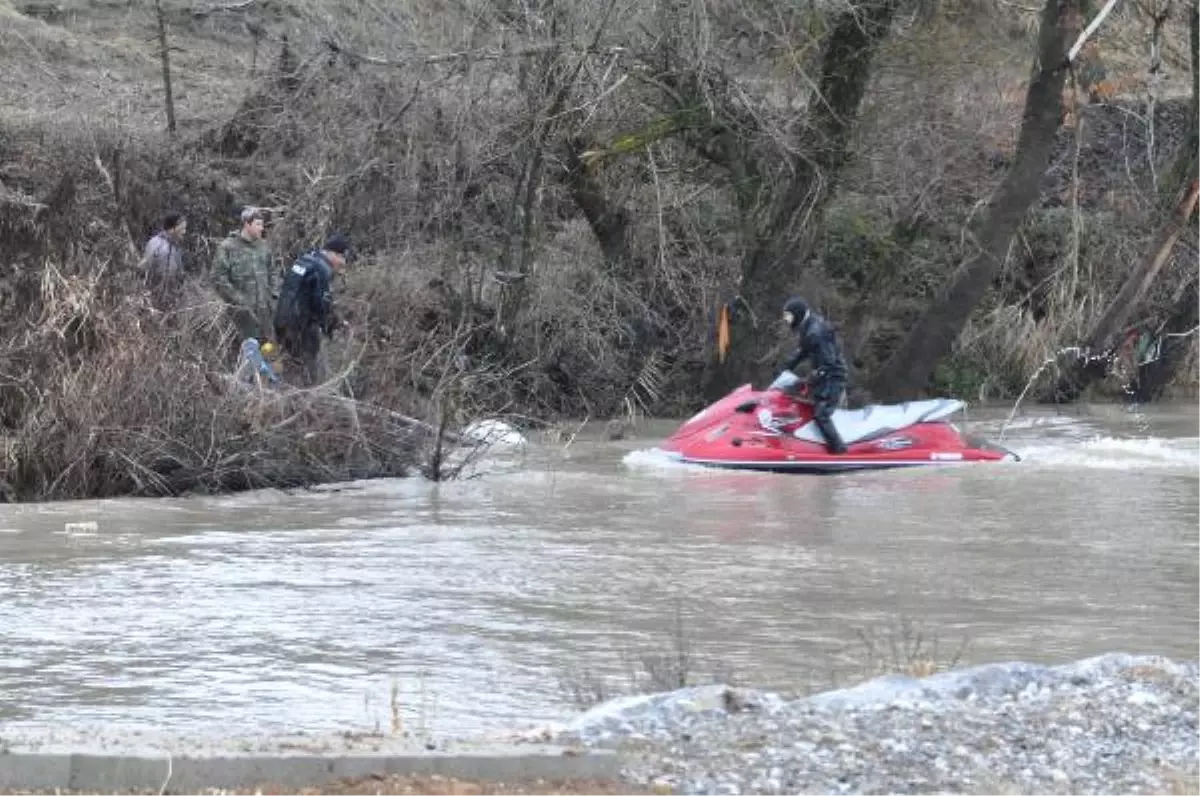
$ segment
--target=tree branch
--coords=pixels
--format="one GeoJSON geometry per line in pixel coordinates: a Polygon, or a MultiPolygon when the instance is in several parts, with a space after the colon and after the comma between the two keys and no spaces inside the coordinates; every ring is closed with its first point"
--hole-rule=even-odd
{"type": "Polygon", "coordinates": [[[1084,29],[1068,52],[1066,59],[1067,63],[1073,63],[1079,53],[1090,37],[1099,27],[1104,21],[1115,6],[1118,0],[1109,0],[1106,4],[1091,22],[1084,29]]]}
{"type": "Polygon", "coordinates": [[[243,0],[242,2],[238,2],[227,4],[215,4],[204,7],[200,7],[191,9],[191,13],[193,17],[201,18],[216,13],[240,11],[248,8],[257,2],[257,0],[243,0]]]}
{"type": "Polygon", "coordinates": [[[557,51],[578,53],[583,56],[626,53],[627,49],[621,46],[610,46],[602,47],[594,42],[589,46],[575,47],[569,42],[551,42],[510,50],[461,51],[424,56],[415,56],[391,59],[360,53],[347,48],[331,37],[325,37],[323,42],[331,51],[357,62],[383,67],[404,68],[416,65],[433,65],[466,60],[479,61],[528,58],[557,51]]]}

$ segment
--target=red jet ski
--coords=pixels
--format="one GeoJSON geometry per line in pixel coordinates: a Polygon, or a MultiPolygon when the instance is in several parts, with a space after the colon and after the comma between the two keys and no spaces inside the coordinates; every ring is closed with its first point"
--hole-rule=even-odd
{"type": "Polygon", "coordinates": [[[803,473],[820,473],[1009,460],[1019,461],[1017,454],[987,442],[966,439],[946,418],[964,409],[966,402],[946,398],[834,411],[833,421],[849,450],[841,455],[828,454],[824,437],[812,419],[812,404],[807,398],[807,384],[787,370],[765,390],[755,391],[747,383],[688,420],[660,448],[679,461],[721,468],[803,473]]]}

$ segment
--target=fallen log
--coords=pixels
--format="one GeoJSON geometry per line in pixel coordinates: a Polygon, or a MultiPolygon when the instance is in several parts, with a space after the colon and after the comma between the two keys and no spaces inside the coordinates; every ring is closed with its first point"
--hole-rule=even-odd
{"type": "MultiPolygon", "coordinates": [[[[257,391],[265,395],[304,400],[317,405],[323,404],[339,407],[404,427],[410,430],[422,432],[435,437],[439,435],[439,429],[431,424],[389,409],[329,392],[329,387],[299,388],[285,383],[269,386],[255,382],[250,383],[232,374],[212,374],[228,389],[243,392],[257,391]]],[[[478,441],[466,439],[459,434],[448,430],[441,430],[440,435],[444,440],[461,445],[476,445],[478,441]]]]}

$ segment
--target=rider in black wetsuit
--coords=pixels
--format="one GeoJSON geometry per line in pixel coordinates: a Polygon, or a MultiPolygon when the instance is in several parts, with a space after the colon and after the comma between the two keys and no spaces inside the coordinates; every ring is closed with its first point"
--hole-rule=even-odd
{"type": "Polygon", "coordinates": [[[832,414],[839,404],[846,388],[847,370],[834,330],[823,317],[813,312],[802,298],[794,297],[785,302],[783,310],[785,320],[798,337],[798,347],[782,366],[787,370],[792,370],[805,360],[811,358],[813,371],[809,383],[814,405],[814,420],[826,439],[829,452],[833,454],[845,453],[847,448],[832,421],[832,414]]]}

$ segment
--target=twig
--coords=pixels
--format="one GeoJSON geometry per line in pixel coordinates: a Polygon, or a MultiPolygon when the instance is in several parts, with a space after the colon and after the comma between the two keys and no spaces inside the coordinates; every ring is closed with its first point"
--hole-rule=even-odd
{"type": "Polygon", "coordinates": [[[1076,112],[1075,125],[1074,157],[1072,161],[1071,188],[1071,233],[1070,248],[1068,253],[1071,277],[1068,290],[1060,292],[1060,300],[1069,305],[1074,301],[1078,286],[1080,262],[1080,246],[1082,219],[1079,204],[1079,168],[1083,139],[1084,115],[1079,112],[1078,94],[1079,90],[1074,69],[1072,67],[1070,75],[1072,94],[1072,103],[1076,112]]]}
{"type": "Polygon", "coordinates": [[[416,56],[392,59],[360,53],[346,48],[330,36],[322,40],[329,49],[352,60],[377,66],[402,68],[418,64],[432,65],[466,60],[481,61],[531,57],[557,51],[574,51],[584,55],[620,54],[627,52],[627,48],[620,46],[599,47],[595,44],[582,48],[574,48],[569,43],[559,42],[552,42],[506,51],[499,50],[483,51],[468,50],[424,56],[416,56]]]}
{"type": "Polygon", "coordinates": [[[200,8],[194,8],[190,10],[193,17],[203,17],[214,13],[240,11],[246,9],[258,1],[256,0],[244,0],[241,2],[226,4],[215,4],[200,8]]]}
{"type": "MultiPolygon", "coordinates": [[[[428,423],[385,408],[336,395],[323,395],[322,398],[336,402],[352,404],[356,410],[364,412],[369,415],[375,415],[405,425],[417,427],[432,433],[437,433],[437,429],[428,423]]],[[[447,431],[443,435],[455,442],[461,442],[460,435],[447,431]]]]}
{"type": "Polygon", "coordinates": [[[35,213],[47,209],[48,205],[44,204],[26,196],[21,195],[11,190],[6,190],[0,185],[0,203],[9,204],[27,208],[35,211],[35,213]]]}
{"type": "Polygon", "coordinates": [[[160,788],[159,796],[163,796],[165,794],[167,786],[173,775],[173,756],[168,756],[167,774],[160,788]]]}
{"type": "Polygon", "coordinates": [[[1190,336],[1200,331],[1200,324],[1184,332],[1166,333],[1160,336],[1166,338],[1178,338],[1190,336]]]}
{"type": "Polygon", "coordinates": [[[569,437],[563,448],[564,452],[568,449],[590,419],[590,413],[585,416],[582,422],[578,425],[573,433],[569,437]]]}
{"type": "Polygon", "coordinates": [[[665,270],[666,264],[666,238],[661,188],[658,170],[653,156],[652,145],[647,144],[646,150],[649,164],[654,181],[657,210],[657,220],[659,244],[659,250],[658,265],[661,270],[665,270]]]}
{"type": "Polygon", "coordinates": [[[1077,39],[1075,43],[1068,52],[1066,60],[1068,65],[1073,62],[1091,35],[1096,31],[1116,5],[1119,0],[1109,0],[1092,21],[1087,26],[1077,39]]]}
{"type": "Polygon", "coordinates": [[[629,74],[624,74],[609,87],[594,98],[577,106],[565,110],[550,119],[555,119],[567,116],[585,110],[589,111],[587,115],[582,121],[581,126],[586,125],[590,120],[604,99],[615,91],[628,80],[629,74]]]}
{"type": "Polygon", "coordinates": [[[1159,184],[1155,161],[1155,117],[1160,84],[1162,76],[1161,67],[1161,42],[1162,28],[1171,13],[1172,3],[1168,0],[1164,8],[1152,14],[1153,25],[1150,46],[1149,78],[1147,82],[1148,101],[1146,114],[1147,118],[1147,127],[1146,152],[1153,193],[1157,196],[1159,184]]]}
{"type": "MultiPolygon", "coordinates": [[[[419,428],[430,433],[438,433],[433,425],[380,406],[322,391],[320,386],[306,389],[297,388],[290,385],[283,385],[276,391],[264,391],[264,395],[274,397],[306,397],[315,402],[326,401],[350,406],[354,410],[375,417],[382,418],[403,426],[419,428]]],[[[219,373],[215,376],[236,388],[246,386],[241,382],[237,381],[236,377],[227,373],[219,373]]],[[[461,437],[453,432],[445,432],[445,436],[458,443],[462,442],[461,437]]],[[[280,422],[280,426],[291,423],[296,417],[292,416],[280,422]]]]}

